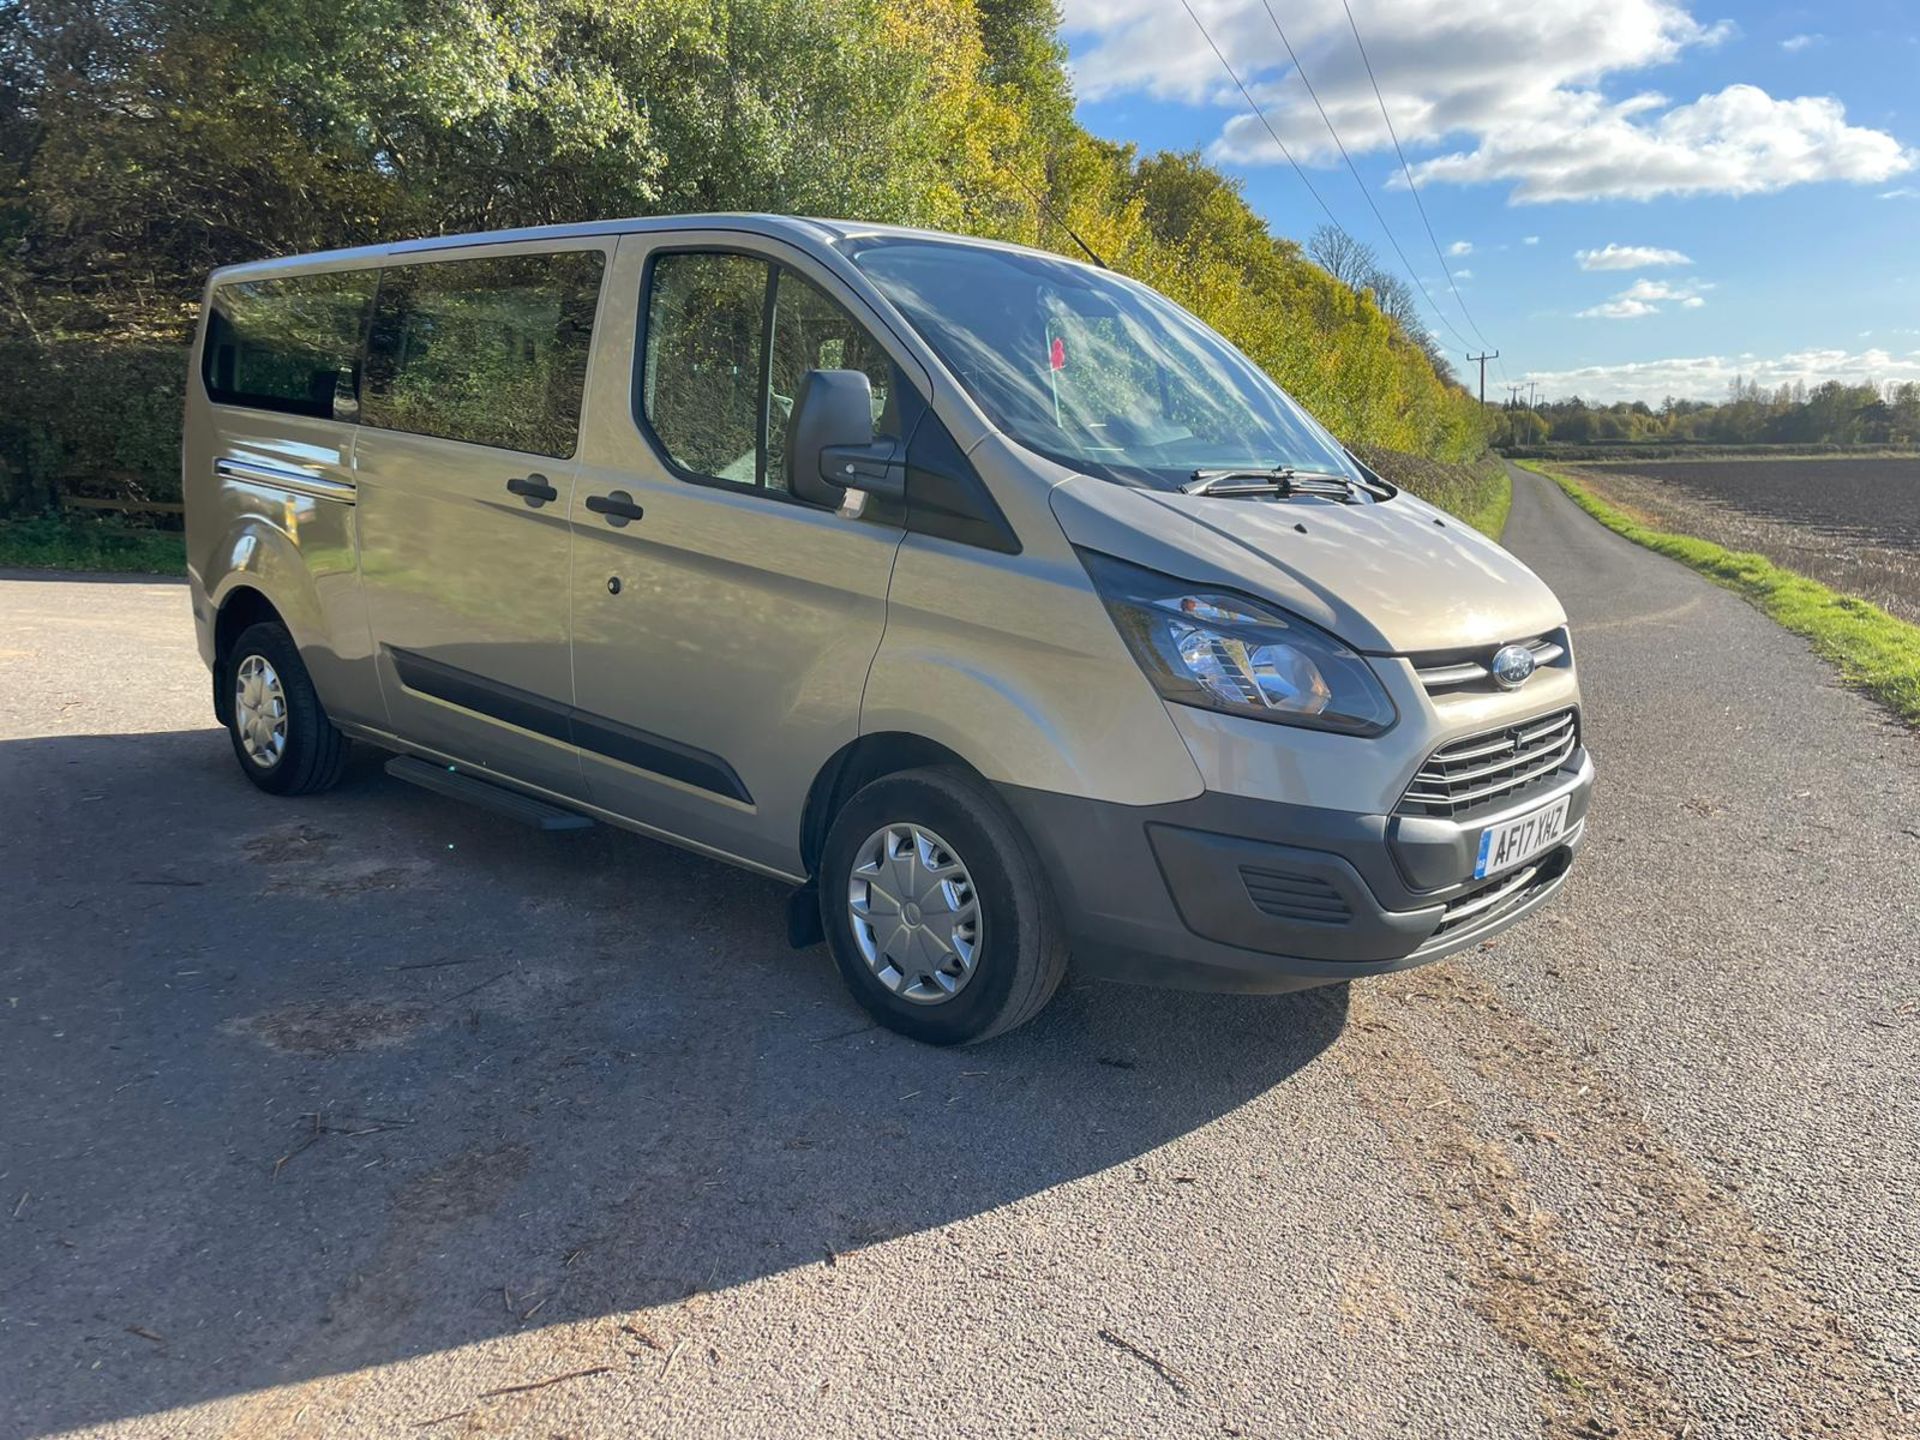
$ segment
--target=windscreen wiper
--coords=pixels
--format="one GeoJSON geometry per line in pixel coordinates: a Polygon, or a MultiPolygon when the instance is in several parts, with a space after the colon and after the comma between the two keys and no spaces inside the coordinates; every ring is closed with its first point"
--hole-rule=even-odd
{"type": "Polygon", "coordinates": [[[1354,487],[1350,478],[1336,472],[1301,470],[1287,465],[1269,468],[1223,468],[1195,470],[1181,489],[1187,494],[1220,497],[1263,495],[1316,495],[1341,499],[1350,498],[1354,487]]]}

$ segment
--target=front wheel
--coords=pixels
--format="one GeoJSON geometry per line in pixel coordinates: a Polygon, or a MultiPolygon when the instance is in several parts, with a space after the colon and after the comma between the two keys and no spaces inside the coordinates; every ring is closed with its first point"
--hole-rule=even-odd
{"type": "Polygon", "coordinates": [[[243,631],[229,652],[224,669],[225,698],[230,738],[244,774],[261,790],[280,795],[310,794],[330,788],[343,775],[349,743],[327,716],[290,633],[279,623],[261,622],[243,631]]]}
{"type": "Polygon", "coordinates": [[[917,1040],[943,1045],[979,1042],[1022,1024],[1045,1006],[1063,978],[1068,953],[1043,872],[1016,820],[987,786],[962,769],[941,767],[902,772],[861,788],[835,818],[824,844],[819,886],[823,926],[841,975],[854,995],[880,1024],[917,1040]]]}

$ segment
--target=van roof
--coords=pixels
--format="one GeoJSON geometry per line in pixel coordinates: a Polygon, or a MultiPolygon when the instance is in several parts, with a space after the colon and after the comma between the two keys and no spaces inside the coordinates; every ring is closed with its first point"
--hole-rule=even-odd
{"type": "Polygon", "coordinates": [[[1077,264],[1071,258],[1021,245],[925,229],[854,221],[760,213],[728,212],[614,219],[439,236],[272,258],[221,267],[213,273],[217,281],[256,278],[307,270],[317,265],[377,261],[469,246],[583,238],[687,229],[725,230],[832,245],[865,237],[917,238],[1036,254],[1077,264]]]}

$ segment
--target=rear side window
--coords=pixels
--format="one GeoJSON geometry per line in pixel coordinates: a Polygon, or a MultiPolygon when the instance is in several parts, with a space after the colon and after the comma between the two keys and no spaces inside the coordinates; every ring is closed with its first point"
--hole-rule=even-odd
{"type": "Polygon", "coordinates": [[[369,337],[366,380],[361,403],[362,422],[383,428],[560,458],[570,458],[576,447],[593,320],[603,268],[601,252],[585,251],[418,263],[383,270],[369,337]]]}
{"type": "Polygon", "coordinates": [[[378,272],[363,270],[227,284],[213,290],[202,360],[203,379],[211,401],[327,419],[349,419],[357,382],[362,338],[378,272]]]}

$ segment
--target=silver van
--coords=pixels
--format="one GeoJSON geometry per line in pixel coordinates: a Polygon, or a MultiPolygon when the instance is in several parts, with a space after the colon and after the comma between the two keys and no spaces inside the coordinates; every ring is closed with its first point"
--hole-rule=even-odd
{"type": "Polygon", "coordinates": [[[1051,254],[921,231],[771,216],[705,214],[444,238],[241,265],[211,277],[189,373],[183,456],[192,603],[217,711],[248,779],[273,794],[313,793],[339,778],[350,739],[392,753],[391,774],[549,828],[612,823],[790,882],[794,944],[826,942],[850,990],[881,1024],[933,1043],[977,1042],[1031,1018],[1074,962],[1087,975],[1243,991],[1284,991],[1412,967],[1469,946],[1537,909],[1561,884],[1581,840],[1592,781],[1565,613],[1545,585],[1505,550],[1371,472],[1232,346],[1151,288],[1051,254]]]}

